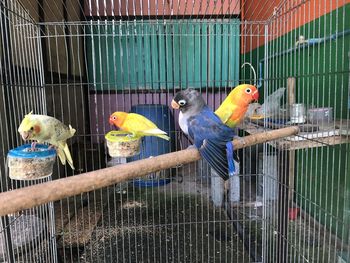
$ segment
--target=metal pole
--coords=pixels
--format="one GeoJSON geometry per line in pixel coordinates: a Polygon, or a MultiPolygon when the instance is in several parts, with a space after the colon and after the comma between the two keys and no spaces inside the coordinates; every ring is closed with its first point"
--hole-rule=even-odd
{"type": "Polygon", "coordinates": [[[287,150],[278,151],[277,157],[278,171],[278,186],[279,192],[278,196],[277,223],[278,238],[277,243],[277,262],[282,263],[287,262],[288,256],[288,211],[289,177],[288,179],[289,151],[287,150]]]}
{"type": "MultiPolygon", "coordinates": [[[[11,45],[9,45],[9,37],[8,35],[10,31],[9,25],[8,8],[8,1],[1,1],[0,7],[1,9],[0,15],[1,17],[0,26],[1,38],[2,40],[0,44],[2,44],[1,51],[2,51],[0,65],[1,78],[0,79],[3,90],[4,106],[5,114],[7,113],[10,115],[12,111],[10,104],[9,96],[12,80],[10,72],[12,68],[11,49],[11,45]]],[[[10,227],[10,223],[9,216],[5,214],[5,215],[1,217],[1,229],[0,234],[4,235],[5,250],[4,259],[11,263],[15,262],[14,257],[11,235],[10,227]]],[[[7,180],[6,176],[1,176],[0,184],[0,190],[5,189],[9,189],[9,184],[7,180]]],[[[8,147],[13,147],[15,140],[15,134],[10,132],[6,135],[8,135],[8,147]]],[[[13,118],[7,115],[7,121],[6,125],[10,131],[12,125],[11,119],[13,118]]],[[[2,149],[5,150],[5,147],[2,149]]]]}

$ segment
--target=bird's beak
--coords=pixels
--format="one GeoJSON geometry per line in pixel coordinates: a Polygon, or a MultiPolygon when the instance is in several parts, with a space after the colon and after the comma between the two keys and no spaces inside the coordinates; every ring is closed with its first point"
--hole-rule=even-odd
{"type": "Polygon", "coordinates": [[[178,104],[173,100],[172,99],[171,105],[173,109],[179,109],[180,108],[179,104],[178,104]]]}
{"type": "Polygon", "coordinates": [[[20,133],[23,140],[28,140],[30,136],[30,134],[31,133],[27,132],[24,131],[20,133]]]}
{"type": "Polygon", "coordinates": [[[109,124],[112,125],[113,125],[113,122],[111,118],[109,118],[109,124]]]}
{"type": "Polygon", "coordinates": [[[259,93],[257,89],[252,95],[253,99],[256,101],[258,101],[259,97],[259,93]]]}

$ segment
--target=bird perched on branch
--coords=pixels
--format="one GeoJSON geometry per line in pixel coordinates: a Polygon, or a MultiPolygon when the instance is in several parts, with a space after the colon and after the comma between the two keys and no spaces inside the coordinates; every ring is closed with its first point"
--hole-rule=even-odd
{"type": "MultiPolygon", "coordinates": [[[[71,168],[74,170],[73,162],[66,140],[70,138],[75,134],[76,130],[69,125],[69,128],[60,121],[55,118],[49,116],[32,114],[31,111],[27,116],[26,114],[19,127],[18,130],[24,140],[35,140],[40,143],[44,143],[45,142],[50,144],[56,148],[56,151],[62,164],[65,165],[67,161],[71,168]]],[[[32,146],[34,148],[36,143],[33,143],[32,146]]]]}
{"type": "Polygon", "coordinates": [[[223,123],[224,123],[231,128],[233,128],[238,124],[239,124],[244,117],[250,103],[259,99],[259,94],[258,90],[255,86],[247,84],[239,85],[233,89],[219,107],[215,112],[219,116],[223,123]]]}
{"type": "Polygon", "coordinates": [[[171,104],[174,109],[180,109],[179,120],[179,124],[183,132],[188,135],[202,156],[217,173],[221,177],[226,180],[235,173],[234,154],[232,140],[235,135],[233,130],[224,124],[222,122],[218,116],[207,106],[203,98],[199,92],[193,89],[187,89],[177,93],[173,99],[171,104]]]}
{"type": "Polygon", "coordinates": [[[114,112],[114,113],[110,115],[109,122],[110,124],[115,126],[121,130],[121,131],[125,131],[130,133],[134,136],[155,136],[166,140],[170,140],[170,137],[168,137],[166,132],[161,130],[151,121],[145,117],[139,114],[122,112],[114,112]]]}

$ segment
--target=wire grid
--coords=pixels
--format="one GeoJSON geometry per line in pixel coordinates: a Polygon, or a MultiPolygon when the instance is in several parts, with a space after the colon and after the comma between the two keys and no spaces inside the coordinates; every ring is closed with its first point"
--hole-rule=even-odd
{"type": "MultiPolygon", "coordinates": [[[[265,209],[265,241],[264,256],[273,262],[279,260],[283,262],[335,262],[339,260],[349,260],[349,242],[347,213],[343,210],[347,203],[348,198],[346,193],[349,186],[347,178],[349,154],[349,143],[341,144],[333,137],[335,133],[342,134],[346,143],[349,137],[349,112],[348,107],[349,85],[349,24],[345,22],[349,14],[348,7],[337,1],[328,3],[333,11],[322,9],[325,5],[315,2],[296,1],[293,6],[288,2],[276,9],[266,29],[267,33],[265,55],[261,62],[264,66],[264,98],[281,87],[288,87],[287,78],[294,77],[296,87],[292,103],[303,103],[307,109],[323,107],[333,107],[332,117],[337,121],[324,122],[316,122],[319,132],[300,133],[299,142],[294,144],[289,151],[266,144],[264,150],[264,170],[269,171],[272,163],[277,162],[277,178],[266,173],[267,181],[276,181],[278,185],[278,201],[276,205],[265,209]],[[292,213],[291,209],[300,209],[300,216],[295,220],[289,220],[288,214],[292,213]],[[314,20],[308,19],[317,13],[324,18],[314,20]]],[[[288,110],[291,98],[286,96],[284,101],[288,110]]],[[[286,118],[286,112],[280,112],[279,119],[286,118]]]]}
{"type": "MultiPolygon", "coordinates": [[[[17,134],[17,128],[23,115],[32,111],[40,113],[46,113],[42,61],[41,44],[37,38],[40,33],[38,27],[29,15],[18,2],[7,2],[6,6],[1,2],[1,67],[1,104],[0,112],[2,121],[0,125],[1,151],[1,162],[0,171],[2,192],[49,181],[52,177],[31,181],[22,181],[12,180],[8,178],[6,155],[9,149],[22,143],[20,138],[17,134]],[[22,24],[26,26],[17,27],[22,24]]],[[[57,256],[53,204],[49,203],[30,209],[21,211],[1,218],[0,245],[0,261],[5,262],[57,262],[57,256]]]]}
{"type": "MultiPolygon", "coordinates": [[[[256,83],[264,99],[280,87],[287,87],[287,77],[296,77],[296,102],[319,107],[332,106],[336,117],[345,121],[331,127],[318,123],[321,129],[329,135],[338,130],[347,130],[349,126],[349,113],[344,102],[349,93],[347,58],[348,38],[332,34],[347,31],[347,10],[341,1],[335,1],[336,9],[328,18],[298,28],[312,12],[326,15],[327,11],[309,1],[282,1],[273,9],[274,2],[267,3],[264,8],[249,1],[230,1],[227,5],[217,2],[171,2],[169,11],[165,2],[130,1],[128,9],[123,1],[107,2],[56,2],[46,6],[42,1],[24,3],[26,10],[17,1],[2,1],[2,48],[7,47],[6,61],[2,60],[2,84],[3,108],[0,112],[9,123],[1,126],[3,161],[2,172],[5,176],[5,155],[9,149],[22,143],[16,131],[22,116],[32,110],[53,116],[77,129],[77,135],[70,141],[76,172],[56,164],[53,179],[61,178],[114,165],[125,160],[111,159],[104,144],[104,136],[111,128],[107,122],[110,113],[118,110],[129,111],[139,104],[169,104],[176,91],[189,87],[198,88],[211,108],[216,109],[232,88],[239,83],[256,83]],[[307,39],[318,38],[315,45],[295,46],[300,34],[307,39]],[[249,61],[258,71],[258,83],[248,68],[240,69],[240,64],[249,61]],[[243,10],[260,20],[239,20],[237,14],[243,10]],[[249,53],[250,45],[266,46],[249,53]],[[336,85],[336,96],[331,96],[331,84],[336,85]],[[337,65],[333,57],[341,58],[337,65]],[[305,58],[312,57],[308,63],[305,58]]],[[[292,151],[281,150],[268,144],[244,149],[241,153],[240,202],[230,202],[228,193],[225,201],[213,200],[221,188],[213,188],[213,176],[205,162],[201,162],[168,170],[142,179],[147,183],[152,178],[170,178],[171,182],[162,187],[141,188],[132,182],[112,186],[56,202],[54,206],[58,259],[65,262],[334,262],[341,256],[348,256],[348,240],[346,212],[340,211],[347,200],[348,143],[336,147],[325,141],[315,149],[307,144],[321,139],[305,139],[305,148],[292,151]],[[301,208],[297,220],[288,220],[289,208],[301,208]],[[295,181],[288,181],[292,159],[295,158],[295,181]],[[322,170],[331,170],[324,176],[322,170]]],[[[190,143],[177,127],[177,112],[162,111],[161,117],[170,113],[167,123],[157,117],[156,124],[169,126],[173,115],[176,125],[170,132],[173,144],[169,146],[157,140],[151,142],[163,151],[185,149],[190,143]]],[[[27,249],[23,255],[35,254],[35,250],[27,249]]],[[[2,192],[9,189],[7,182],[2,184],[2,192]]],[[[286,112],[280,112],[278,118],[286,118],[286,112]]],[[[260,130],[267,130],[266,122],[260,130]]],[[[285,96],[282,103],[289,103],[285,96]]]]}

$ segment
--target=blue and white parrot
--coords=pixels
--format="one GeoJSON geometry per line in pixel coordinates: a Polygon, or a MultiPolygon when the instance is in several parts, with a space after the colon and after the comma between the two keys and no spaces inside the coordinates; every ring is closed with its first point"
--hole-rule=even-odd
{"type": "Polygon", "coordinates": [[[187,89],[176,93],[171,103],[172,107],[180,110],[179,119],[179,125],[183,132],[188,135],[202,156],[217,173],[221,177],[226,180],[235,173],[234,154],[232,142],[231,142],[235,136],[234,131],[223,123],[220,119],[206,104],[203,98],[199,92],[193,89],[187,89]]]}

